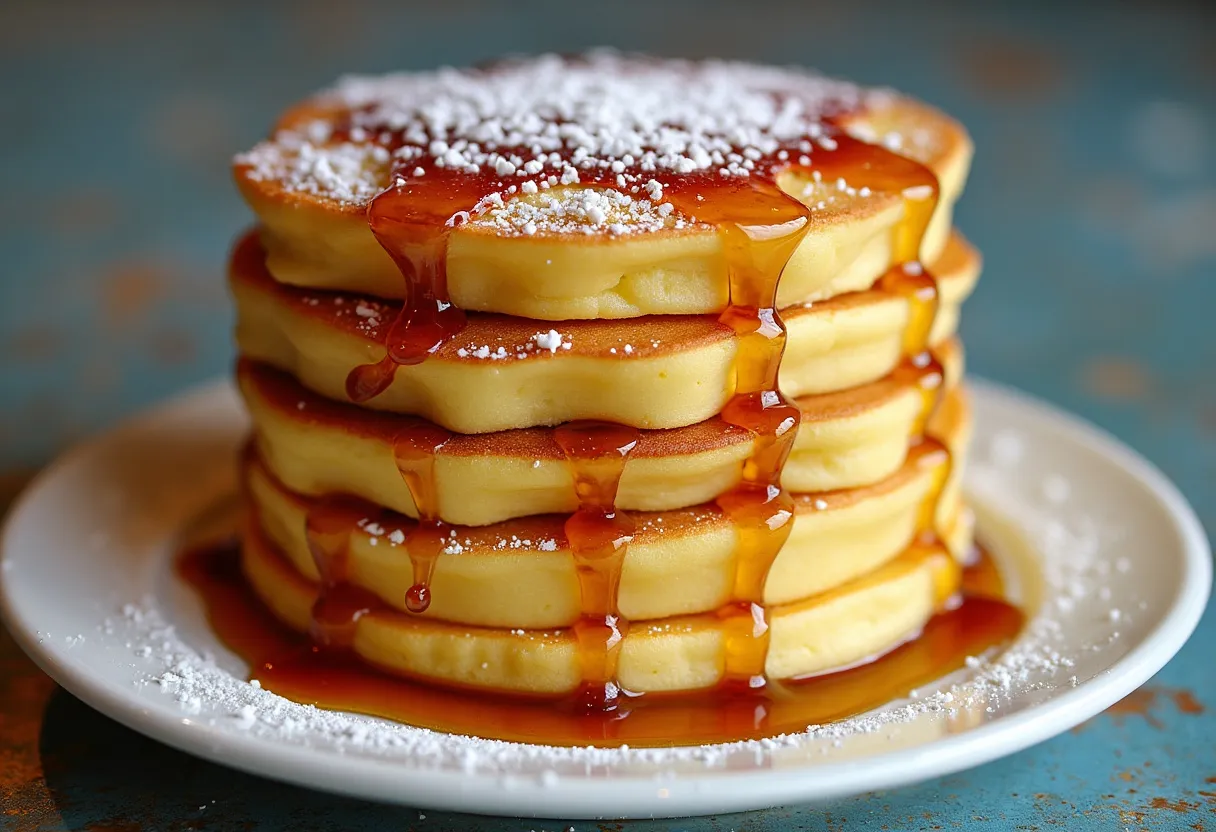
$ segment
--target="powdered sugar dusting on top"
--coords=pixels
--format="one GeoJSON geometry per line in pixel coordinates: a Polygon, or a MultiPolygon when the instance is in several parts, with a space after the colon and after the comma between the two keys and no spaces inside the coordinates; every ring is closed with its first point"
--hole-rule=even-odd
{"type": "Polygon", "coordinates": [[[543,231],[597,230],[615,235],[667,227],[683,222],[666,204],[655,174],[749,176],[760,165],[806,158],[818,146],[834,146],[824,119],[885,95],[801,69],[769,67],[739,62],[664,60],[599,51],[568,59],[552,55],[506,61],[487,68],[351,77],[313,98],[319,117],[288,125],[236,160],[251,180],[276,180],[289,191],[324,196],[346,205],[363,205],[389,185],[390,167],[402,181],[433,168],[494,175],[500,187],[471,212],[506,234],[528,235],[543,231]],[[564,194],[556,199],[525,199],[550,189],[578,185],[592,171],[608,192],[564,194]]]}
{"type": "Polygon", "coordinates": [[[1025,439],[1004,431],[976,451],[968,476],[968,489],[984,503],[998,506],[1025,536],[1040,560],[1037,567],[1042,585],[1026,629],[1013,645],[1000,654],[970,657],[963,672],[870,714],[765,740],[682,748],[652,749],[555,748],[447,735],[384,721],[295,704],[240,679],[216,659],[193,650],[161,616],[152,598],[124,608],[122,616],[104,623],[107,632],[126,627],[131,652],[149,667],[143,683],[158,685],[196,719],[275,742],[329,748],[341,753],[391,758],[410,765],[490,773],[504,778],[535,769],[571,774],[609,770],[616,766],[650,766],[657,776],[674,776],[681,771],[755,764],[789,755],[832,754],[852,738],[871,737],[866,742],[898,740],[910,725],[936,720],[950,723],[952,730],[993,719],[1011,699],[1077,685],[1077,667],[1086,653],[1117,641],[1136,610],[1109,611],[1107,579],[1122,567],[1100,556],[1109,535],[1119,535],[1117,522],[1078,511],[1062,512],[1059,505],[1069,497],[1058,475],[1012,487],[1025,439]],[[1074,633],[1081,628],[1094,636],[1090,642],[1078,643],[1074,633]]]}
{"type": "Polygon", "coordinates": [[[503,177],[529,178],[548,170],[586,169],[599,168],[644,180],[645,171],[668,170],[681,173],[737,166],[736,173],[751,169],[753,161],[776,151],[783,142],[822,137],[824,116],[857,106],[863,93],[856,86],[803,70],[724,61],[689,61],[631,57],[601,50],[572,59],[552,55],[506,61],[486,70],[452,70],[347,78],[320,97],[352,110],[352,138],[376,136],[386,131],[400,134],[403,142],[393,155],[403,159],[432,159],[437,165],[476,172],[487,166],[503,177]]]}
{"type": "Polygon", "coordinates": [[[679,231],[691,223],[676,213],[670,203],[656,203],[650,200],[603,188],[559,188],[541,191],[534,196],[521,196],[506,200],[498,199],[475,220],[476,224],[494,227],[499,233],[531,236],[541,231],[565,234],[592,234],[605,232],[613,236],[671,228],[679,231]]]}
{"type": "Polygon", "coordinates": [[[237,163],[251,165],[250,178],[263,181],[278,180],[287,190],[322,197],[328,197],[347,204],[365,204],[382,191],[390,173],[390,153],[386,148],[374,145],[341,142],[330,144],[312,141],[306,132],[280,131],[273,141],[260,144],[248,153],[237,157],[237,163]]]}

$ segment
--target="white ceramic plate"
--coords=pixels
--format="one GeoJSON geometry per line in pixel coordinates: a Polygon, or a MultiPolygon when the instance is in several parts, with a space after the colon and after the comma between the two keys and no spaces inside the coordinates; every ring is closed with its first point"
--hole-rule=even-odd
{"type": "Polygon", "coordinates": [[[422,807],[497,814],[576,818],[706,814],[828,799],[916,782],[983,763],[1056,735],[1104,709],[1147,680],[1181,647],[1202,614],[1211,581],[1210,551],[1199,522],[1177,490],[1150,464],[1090,426],[1008,390],[974,384],[978,429],[966,485],[980,515],[980,529],[1011,577],[1019,600],[1033,617],[1013,648],[869,716],[770,742],[663,751],[559,750],[458,738],[287,703],[240,681],[244,668],[209,634],[196,598],[172,576],[170,557],[184,532],[230,499],[235,479],[233,460],[247,424],[231,387],[221,382],[180,397],[71,452],[48,469],[15,505],[3,539],[0,610],[19,643],[50,676],[83,701],[136,730],[199,756],[254,773],[338,792],[422,807]]]}

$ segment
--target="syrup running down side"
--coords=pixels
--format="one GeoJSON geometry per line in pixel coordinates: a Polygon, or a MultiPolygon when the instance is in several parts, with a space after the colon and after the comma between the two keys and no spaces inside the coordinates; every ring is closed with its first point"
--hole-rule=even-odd
{"type": "MultiPolygon", "coordinates": [[[[332,495],[316,501],[306,518],[305,531],[310,551],[321,577],[320,594],[313,608],[311,630],[318,643],[331,647],[349,646],[358,619],[380,604],[373,594],[348,582],[348,549],[351,536],[356,529],[377,523],[381,511],[365,502],[342,495],[332,495]]],[[[409,534],[405,547],[411,562],[413,582],[405,597],[406,608],[413,613],[424,613],[430,605],[430,585],[437,559],[447,545],[450,527],[439,519],[434,477],[435,454],[452,435],[446,430],[418,419],[407,423],[393,440],[393,451],[396,465],[411,494],[418,512],[418,523],[409,534]]]]}
{"type": "Polygon", "coordinates": [[[320,576],[320,593],[312,608],[310,632],[317,644],[332,648],[346,648],[351,644],[358,620],[380,604],[369,591],[349,583],[348,577],[349,543],[353,531],[359,524],[368,522],[366,506],[360,502],[339,498],[331,498],[321,502],[306,518],[306,540],[320,576]]]}
{"type": "Polygon", "coordinates": [[[781,473],[796,434],[801,412],[778,391],[777,379],[787,331],[775,307],[778,284],[783,269],[807,232],[809,209],[764,179],[687,179],[668,196],[679,209],[717,226],[724,243],[729,284],[729,304],[720,319],[736,332],[735,393],[720,415],[726,422],[750,431],[756,437],[750,457],[743,464],[741,483],[717,502],[737,526],[733,603],[719,611],[726,629],[726,654],[721,684],[725,687],[760,688],[766,683],[765,668],[770,634],[763,593],[768,574],[792,527],[793,507],[791,496],[780,486],[781,473]]]}
{"type": "Polygon", "coordinates": [[[616,681],[616,670],[621,644],[628,632],[628,621],[620,614],[618,598],[623,562],[635,529],[633,518],[616,510],[616,495],[627,457],[639,441],[638,429],[610,423],[577,422],[558,427],[555,436],[573,471],[579,509],[567,519],[564,529],[574,557],[581,598],[581,618],[573,627],[577,639],[582,681],[577,697],[588,710],[613,710],[622,691],[616,681]]]}
{"type": "MultiPolygon", "coordinates": [[[[380,511],[366,502],[340,495],[332,495],[316,501],[306,518],[305,530],[311,554],[321,576],[320,595],[313,609],[312,630],[319,643],[329,646],[348,646],[356,621],[379,603],[372,594],[349,584],[347,565],[349,540],[355,529],[377,523],[380,511]]],[[[393,441],[393,451],[396,465],[408,487],[418,512],[418,523],[410,533],[405,547],[411,562],[413,582],[405,597],[406,608],[413,613],[424,613],[430,605],[430,585],[437,559],[447,544],[450,527],[439,519],[434,477],[435,452],[452,436],[446,430],[419,420],[406,423],[393,441]]]]}
{"type": "Polygon", "coordinates": [[[412,568],[413,584],[407,592],[406,608],[415,613],[425,612],[430,606],[430,585],[437,559],[447,544],[451,528],[440,519],[435,474],[435,455],[452,435],[445,429],[420,420],[403,428],[394,439],[393,450],[396,466],[408,488],[417,511],[419,522],[407,538],[406,545],[412,568]]]}
{"type": "Polygon", "coordinates": [[[541,700],[441,688],[381,673],[342,649],[326,648],[280,624],[248,587],[241,573],[238,543],[232,541],[182,551],[177,564],[179,574],[201,595],[211,627],[221,641],[250,665],[250,674],[265,689],[297,702],[377,716],[448,733],[559,746],[645,747],[691,745],[756,739],[804,731],[807,725],[830,723],[871,710],[964,667],[966,659],[1010,643],[1023,626],[1023,613],[1004,599],[999,571],[988,553],[979,548],[964,573],[962,595],[931,619],[917,636],[869,663],[804,679],[774,682],[757,691],[730,686],[711,691],[677,695],[621,696],[615,711],[588,710],[580,699],[541,700]]]}

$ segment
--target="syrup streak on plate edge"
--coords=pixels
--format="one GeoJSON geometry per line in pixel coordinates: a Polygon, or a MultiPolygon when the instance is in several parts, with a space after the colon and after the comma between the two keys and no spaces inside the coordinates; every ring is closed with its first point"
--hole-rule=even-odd
{"type": "Polygon", "coordinates": [[[1014,579],[1014,593],[1036,614],[1014,647],[878,712],[772,740],[682,749],[555,749],[451,736],[293,704],[240,681],[241,665],[217,644],[189,590],[171,577],[169,557],[181,532],[234,488],[233,456],[247,426],[230,384],[216,383],[184,395],[71,452],[47,469],[13,507],[0,552],[0,612],[22,648],[67,690],[114,719],[170,745],[245,771],[338,792],[438,809],[555,817],[613,817],[704,814],[834,798],[916,782],[986,762],[1060,733],[1116,702],[1149,678],[1182,646],[1203,613],[1211,580],[1210,554],[1201,525],[1179,492],[1158,470],[1103,432],[1018,393],[972,380],[978,428],[967,475],[968,494],[980,509],[980,529],[1014,579]],[[1042,568],[1026,568],[1027,552],[1042,568]]]}

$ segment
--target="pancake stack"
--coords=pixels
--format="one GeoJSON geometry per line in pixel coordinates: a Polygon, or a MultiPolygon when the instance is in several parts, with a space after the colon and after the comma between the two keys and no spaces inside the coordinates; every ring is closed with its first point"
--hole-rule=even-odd
{"type": "Polygon", "coordinates": [[[559,697],[610,710],[623,693],[765,688],[770,682],[822,673],[877,657],[912,637],[956,595],[972,527],[958,488],[971,426],[955,324],[979,273],[979,256],[950,226],[972,153],[963,128],[936,110],[892,92],[868,90],[801,71],[732,63],[668,61],[597,54],[515,60],[477,69],[347,79],[286,112],[268,140],[235,159],[236,182],[260,223],[235,246],[229,278],[238,309],[239,385],[254,423],[254,440],[241,463],[250,511],[241,564],[253,590],[282,622],[388,672],[458,688],[559,697]]]}

